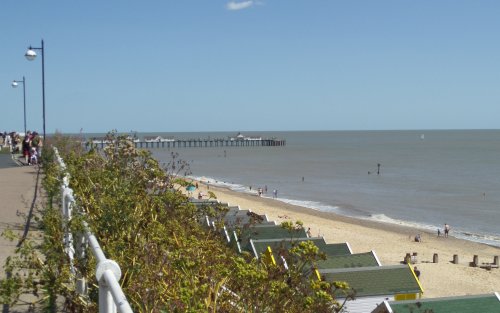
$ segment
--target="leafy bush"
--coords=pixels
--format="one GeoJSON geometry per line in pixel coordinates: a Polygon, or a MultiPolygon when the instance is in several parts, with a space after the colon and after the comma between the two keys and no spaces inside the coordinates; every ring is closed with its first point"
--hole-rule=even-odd
{"type": "MultiPolygon", "coordinates": [[[[188,165],[172,154],[172,161],[163,169],[148,151],[135,149],[133,143],[124,137],[109,133],[109,143],[102,151],[92,149],[86,153],[71,147],[72,143],[62,138],[55,140],[66,164],[79,209],[85,214],[74,218],[68,226],[75,232],[82,231],[82,220],[86,221],[100,242],[106,256],[120,264],[122,271],[121,285],[135,312],[326,312],[339,311],[341,306],[332,295],[339,289],[347,289],[346,285],[317,281],[313,276],[305,275],[305,268],[324,257],[310,241],[295,246],[289,251],[290,259],[288,271],[281,266],[271,265],[261,259],[257,260],[248,254],[237,254],[224,243],[219,233],[203,227],[199,222],[205,214],[220,218],[227,210],[221,206],[196,208],[175,186],[183,183],[180,177],[189,171],[188,165]]],[[[67,258],[64,252],[62,222],[59,211],[53,204],[59,202],[58,189],[62,177],[50,154],[46,153],[44,186],[49,203],[39,213],[39,226],[43,233],[43,240],[35,239],[26,240],[20,248],[18,256],[7,263],[12,276],[2,281],[0,291],[4,303],[16,303],[21,293],[32,292],[44,295],[40,299],[47,311],[54,311],[59,299],[64,299],[65,310],[72,312],[95,312],[98,294],[94,276],[96,263],[92,257],[75,260],[76,277],[70,272],[67,258]],[[84,278],[89,283],[87,297],[80,296],[75,292],[74,278],[84,278]],[[29,273],[24,277],[20,277],[22,272],[29,273]]],[[[282,225],[289,228],[302,227],[302,223],[282,225]]]]}

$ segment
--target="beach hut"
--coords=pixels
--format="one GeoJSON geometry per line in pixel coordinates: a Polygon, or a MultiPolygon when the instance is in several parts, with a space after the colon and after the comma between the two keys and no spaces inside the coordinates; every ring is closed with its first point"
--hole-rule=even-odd
{"type": "Polygon", "coordinates": [[[251,225],[251,226],[239,229],[233,231],[233,235],[235,246],[240,253],[243,251],[248,251],[252,252],[252,248],[250,244],[251,239],[255,240],[264,239],[287,239],[300,238],[307,237],[306,232],[304,229],[289,230],[278,225],[251,225]]]}
{"type": "Polygon", "coordinates": [[[269,256],[271,260],[277,260],[283,255],[282,251],[287,251],[294,246],[304,241],[311,241],[318,247],[320,251],[325,253],[329,257],[337,255],[342,255],[351,254],[352,251],[348,243],[327,244],[323,237],[306,237],[302,238],[286,238],[264,239],[250,239],[250,246],[255,257],[259,258],[263,253],[269,256]]]}
{"type": "MultiPolygon", "coordinates": [[[[191,197],[190,199],[189,197],[189,202],[195,206],[198,210],[203,211],[203,210],[216,212],[217,209],[222,210],[223,210],[228,207],[229,207],[227,203],[223,203],[218,201],[219,200],[211,199],[198,199],[191,197]]],[[[205,225],[209,227],[212,227],[212,221],[208,215],[203,215],[205,216],[200,217],[200,223],[205,225]]]]}
{"type": "Polygon", "coordinates": [[[275,221],[269,221],[267,215],[260,215],[249,210],[243,210],[238,206],[230,206],[226,203],[222,203],[215,200],[211,200],[190,198],[189,201],[194,205],[200,209],[211,207],[215,208],[217,207],[221,210],[225,210],[225,213],[218,217],[203,216],[200,222],[214,229],[221,228],[228,241],[231,241],[232,235],[232,231],[237,228],[240,229],[247,228],[253,225],[259,225],[276,226],[275,221]]]}
{"type": "Polygon", "coordinates": [[[190,198],[189,201],[195,205],[197,206],[201,206],[205,205],[210,206],[214,206],[219,204],[223,206],[228,206],[228,204],[226,203],[222,203],[216,200],[212,199],[202,199],[190,198]]]}
{"type": "Polygon", "coordinates": [[[408,313],[413,312],[454,313],[468,313],[472,312],[489,313],[495,313],[500,312],[500,297],[499,293],[492,293],[494,294],[475,295],[448,297],[425,299],[401,301],[384,301],[371,313],[408,313]]]}
{"type": "Polygon", "coordinates": [[[275,225],[275,223],[268,221],[267,215],[260,215],[249,210],[241,210],[235,211],[231,210],[222,218],[223,222],[228,228],[232,229],[240,227],[245,227],[246,225],[257,224],[275,225]]]}
{"type": "MultiPolygon", "coordinates": [[[[216,217],[211,217],[205,216],[203,223],[206,223],[215,229],[222,227],[227,239],[231,241],[233,229],[241,229],[246,228],[252,225],[261,225],[276,226],[275,221],[269,221],[267,215],[263,214],[262,215],[255,213],[250,210],[243,210],[238,206],[229,206],[226,204],[221,204],[221,206],[226,206],[226,212],[222,216],[216,217]]],[[[199,207],[205,206],[217,206],[218,202],[205,202],[202,200],[195,201],[192,198],[191,202],[199,207]]]]}
{"type": "MultiPolygon", "coordinates": [[[[378,305],[384,301],[416,300],[422,296],[423,289],[411,267],[407,265],[394,265],[390,266],[382,266],[351,268],[335,269],[318,269],[321,279],[330,282],[334,281],[347,282],[354,292],[355,300],[347,301],[345,307],[348,312],[353,313],[361,313],[372,312],[378,305]]],[[[338,293],[338,300],[343,301],[343,293],[338,293]]]]}
{"type": "Polygon", "coordinates": [[[329,257],[325,260],[318,261],[315,265],[317,269],[329,269],[350,268],[363,267],[382,266],[375,252],[372,249],[372,251],[364,253],[348,254],[344,255],[340,255],[329,257]]]}

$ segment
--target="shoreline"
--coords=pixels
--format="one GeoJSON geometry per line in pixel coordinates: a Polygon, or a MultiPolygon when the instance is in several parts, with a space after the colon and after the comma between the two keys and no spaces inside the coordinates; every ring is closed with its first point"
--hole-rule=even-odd
{"type": "MultiPolygon", "coordinates": [[[[332,212],[322,211],[321,209],[299,204],[294,204],[287,201],[294,201],[294,200],[279,198],[276,199],[268,197],[267,195],[260,197],[256,193],[234,190],[227,186],[208,182],[191,177],[192,182],[198,182],[200,186],[205,186],[209,185],[212,191],[217,190],[221,192],[227,192],[239,197],[262,201],[266,202],[275,203],[280,206],[284,206],[295,212],[308,214],[341,221],[347,223],[357,224],[376,229],[388,229],[399,233],[403,233],[414,236],[419,233],[437,237],[437,231],[431,230],[427,227],[423,225],[420,227],[409,222],[405,224],[404,220],[397,224],[398,220],[390,219],[396,222],[385,221],[347,215],[336,212],[332,212]]],[[[471,240],[455,236],[456,232],[451,228],[449,240],[457,240],[486,246],[498,249],[500,254],[500,245],[497,245],[485,242],[471,240]]],[[[444,238],[444,229],[441,230],[440,236],[444,238]]],[[[466,236],[471,234],[466,232],[458,232],[466,236]]]]}
{"type": "MultiPolygon", "coordinates": [[[[263,194],[262,199],[274,200],[279,202],[285,204],[310,210],[313,212],[331,214],[341,219],[345,218],[352,221],[371,223],[377,228],[382,227],[400,227],[403,229],[414,229],[414,236],[418,233],[434,234],[437,236],[438,228],[442,237],[444,234],[444,224],[438,225],[432,222],[419,222],[408,220],[400,219],[382,214],[372,214],[365,210],[358,210],[350,204],[339,204],[333,205],[311,200],[304,200],[278,197],[278,199],[270,198],[271,190],[267,194],[263,194]]],[[[500,249],[500,234],[495,232],[491,233],[476,232],[472,229],[465,229],[451,225],[452,228],[450,233],[453,238],[475,243],[482,244],[500,249]]],[[[240,195],[257,196],[257,189],[248,191],[248,187],[233,183],[228,183],[222,180],[219,181],[213,178],[189,176],[188,179],[201,184],[209,184],[212,188],[215,187],[240,194],[240,195]]]]}
{"type": "MultiPolygon", "coordinates": [[[[453,237],[437,237],[437,233],[431,232],[405,225],[400,225],[362,219],[340,215],[332,212],[325,212],[243,192],[234,191],[227,188],[209,184],[209,190],[217,196],[217,200],[233,205],[238,205],[243,209],[249,209],[259,214],[266,214],[269,220],[275,221],[279,224],[284,221],[303,221],[305,229],[310,227],[313,235],[323,236],[328,243],[349,242],[354,254],[374,250],[383,265],[401,264],[407,253],[417,253],[417,266],[422,271],[421,281],[424,288],[424,298],[489,293],[500,291],[500,269],[485,270],[481,268],[468,266],[476,254],[479,258],[479,263],[492,263],[494,256],[500,255],[500,247],[494,246],[453,237]],[[414,242],[414,236],[419,233],[422,237],[422,242],[414,242]],[[452,264],[453,256],[458,254],[459,264],[452,264]],[[438,263],[433,263],[434,254],[438,255],[438,263]]],[[[200,191],[206,196],[208,190],[205,182],[198,181],[200,187],[196,193],[200,191]]]]}

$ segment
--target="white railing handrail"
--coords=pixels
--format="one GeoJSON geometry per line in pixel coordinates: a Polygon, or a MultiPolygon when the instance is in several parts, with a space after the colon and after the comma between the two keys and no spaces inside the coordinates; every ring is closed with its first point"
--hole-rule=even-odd
{"type": "MultiPolygon", "coordinates": [[[[69,186],[69,175],[65,164],[55,146],[54,150],[58,164],[65,175],[61,186],[62,202],[63,227],[65,232],[64,239],[65,252],[66,252],[70,261],[71,272],[76,275],[76,271],[73,264],[75,253],[82,259],[85,255],[85,246],[89,247],[97,261],[96,272],[96,278],[99,284],[99,312],[102,313],[133,313],[130,305],[119,283],[121,275],[121,270],[118,264],[114,261],[106,258],[95,236],[90,230],[86,222],[83,223],[84,229],[84,234],[78,234],[76,250],[74,246],[73,235],[67,226],[72,217],[72,212],[75,205],[75,200],[73,195],[73,191],[69,186]]],[[[77,291],[81,294],[86,294],[86,283],[84,278],[77,278],[77,291]]]]}

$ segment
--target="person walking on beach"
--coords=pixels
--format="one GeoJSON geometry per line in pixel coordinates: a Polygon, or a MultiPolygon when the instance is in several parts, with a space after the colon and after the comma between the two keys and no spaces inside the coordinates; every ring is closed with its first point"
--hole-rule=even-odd
{"type": "Polygon", "coordinates": [[[273,191],[273,198],[277,198],[277,191],[275,188],[273,191]]]}
{"type": "Polygon", "coordinates": [[[415,266],[413,270],[417,279],[420,279],[420,274],[421,274],[417,267],[415,266]]]}
{"type": "Polygon", "coordinates": [[[450,227],[446,222],[444,225],[444,237],[448,237],[450,229],[450,227]]]}

